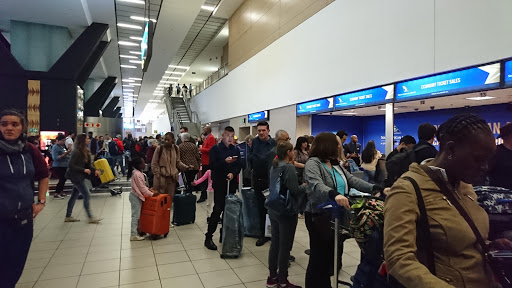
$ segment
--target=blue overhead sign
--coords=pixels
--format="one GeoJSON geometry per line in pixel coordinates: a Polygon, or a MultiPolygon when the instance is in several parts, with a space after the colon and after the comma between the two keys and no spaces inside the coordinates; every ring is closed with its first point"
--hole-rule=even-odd
{"type": "Polygon", "coordinates": [[[500,64],[496,63],[479,67],[462,70],[418,79],[414,80],[401,82],[396,84],[396,101],[423,98],[428,98],[434,96],[447,95],[485,89],[490,89],[499,87],[500,77],[500,64]]]}
{"type": "Polygon", "coordinates": [[[504,77],[505,85],[509,86],[512,85],[512,60],[505,62],[505,66],[504,73],[505,73],[504,77]]]}
{"type": "Polygon", "coordinates": [[[334,109],[333,101],[334,101],[333,97],[328,97],[330,98],[321,99],[313,101],[297,104],[297,108],[296,106],[297,112],[297,116],[303,115],[320,113],[333,111],[334,109]]]}
{"type": "Polygon", "coordinates": [[[339,95],[334,97],[335,103],[334,105],[336,110],[355,107],[372,105],[385,103],[393,101],[394,91],[394,85],[389,85],[360,91],[356,92],[339,95]]]}
{"type": "Polygon", "coordinates": [[[256,112],[258,113],[253,113],[248,115],[248,122],[256,122],[268,120],[269,112],[267,109],[266,111],[256,112]]]}

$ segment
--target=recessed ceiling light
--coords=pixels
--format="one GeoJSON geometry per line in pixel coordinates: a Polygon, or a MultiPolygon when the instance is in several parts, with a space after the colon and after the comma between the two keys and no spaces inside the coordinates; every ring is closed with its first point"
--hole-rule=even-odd
{"type": "Polygon", "coordinates": [[[137,83],[131,83],[131,85],[137,86],[141,86],[141,84],[137,83]]]}
{"type": "Polygon", "coordinates": [[[142,27],[137,25],[130,24],[124,23],[117,23],[117,26],[125,28],[129,28],[134,29],[142,30],[142,27]]]}
{"type": "Polygon", "coordinates": [[[183,69],[187,69],[187,70],[191,67],[181,66],[170,65],[167,67],[176,68],[183,69]]]}
{"type": "Polygon", "coordinates": [[[118,1],[132,3],[145,5],[145,1],[137,0],[116,0],[118,1]]]}
{"type": "Polygon", "coordinates": [[[131,85],[121,85],[124,87],[132,87],[132,88],[135,86],[131,85]]]}
{"type": "Polygon", "coordinates": [[[350,115],[356,115],[359,113],[352,111],[350,112],[345,112],[341,114],[350,115]]]}
{"type": "Polygon", "coordinates": [[[126,58],[137,59],[140,57],[128,55],[120,55],[121,58],[126,58]]]}
{"type": "Polygon", "coordinates": [[[214,11],[215,9],[215,7],[211,6],[204,5],[200,7],[203,9],[209,11],[214,11]]]}
{"type": "Polygon", "coordinates": [[[132,36],[130,36],[130,39],[134,40],[138,40],[142,41],[144,39],[142,37],[132,36]]]}
{"type": "Polygon", "coordinates": [[[135,82],[135,80],[129,79],[122,79],[123,82],[135,82]]]}
{"type": "Polygon", "coordinates": [[[157,21],[154,19],[150,19],[138,16],[130,16],[130,18],[134,20],[144,21],[148,21],[152,20],[150,21],[155,22],[157,21]]]}
{"type": "Polygon", "coordinates": [[[143,52],[133,51],[129,51],[129,53],[134,54],[141,55],[142,53],[143,52]]]}
{"type": "Polygon", "coordinates": [[[130,64],[131,63],[141,64],[143,62],[140,60],[129,60],[130,64]]]}
{"type": "Polygon", "coordinates": [[[165,73],[174,74],[184,75],[186,73],[182,72],[170,71],[165,71],[165,73]]]}
{"type": "Polygon", "coordinates": [[[124,92],[134,92],[134,90],[132,89],[123,89],[124,92]]]}
{"type": "Polygon", "coordinates": [[[127,41],[118,41],[119,46],[120,45],[129,46],[139,46],[139,44],[127,41]]]}
{"type": "Polygon", "coordinates": [[[496,98],[497,97],[485,96],[480,96],[476,97],[470,97],[465,99],[470,100],[478,101],[487,100],[496,98]]]}
{"type": "Polygon", "coordinates": [[[130,65],[120,65],[121,67],[126,68],[138,68],[136,66],[130,65]]]}
{"type": "Polygon", "coordinates": [[[133,80],[142,81],[142,80],[143,79],[139,78],[130,77],[129,79],[133,80]]]}

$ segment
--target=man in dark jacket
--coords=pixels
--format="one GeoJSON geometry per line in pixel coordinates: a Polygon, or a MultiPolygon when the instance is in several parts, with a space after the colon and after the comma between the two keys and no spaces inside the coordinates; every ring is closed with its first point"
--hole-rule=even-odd
{"type": "Polygon", "coordinates": [[[347,159],[352,159],[359,167],[361,163],[360,158],[361,148],[361,144],[358,143],[358,139],[357,135],[352,135],[351,138],[351,142],[344,145],[344,150],[347,155],[347,159]]]}
{"type": "Polygon", "coordinates": [[[490,182],[491,186],[496,186],[505,188],[512,189],[512,123],[509,123],[500,128],[500,135],[497,137],[503,139],[503,144],[498,145],[496,152],[494,156],[490,162],[489,169],[489,174],[490,182]]]}
{"type": "Polygon", "coordinates": [[[385,160],[389,160],[394,156],[398,154],[414,147],[417,143],[414,137],[410,135],[404,135],[400,140],[400,142],[398,146],[390,153],[388,155],[385,160]]]}
{"type": "Polygon", "coordinates": [[[234,141],[234,130],[231,126],[227,126],[224,130],[221,143],[215,145],[211,148],[209,157],[212,182],[214,193],[214,207],[208,225],[208,230],[205,236],[205,247],[211,250],[217,250],[217,247],[212,239],[217,227],[221,214],[224,210],[225,206],[225,198],[228,192],[228,186],[227,182],[230,181],[229,190],[229,194],[234,194],[238,185],[237,184],[236,178],[241,169],[240,152],[238,148],[233,145],[234,141]]]}
{"type": "Polygon", "coordinates": [[[253,170],[252,173],[252,185],[255,191],[256,197],[258,197],[260,216],[260,237],[256,243],[257,246],[263,246],[268,240],[265,236],[265,220],[266,211],[264,204],[266,199],[262,192],[269,187],[269,176],[270,170],[275,154],[276,141],[270,137],[269,133],[270,131],[268,123],[264,121],[257,123],[258,136],[252,141],[252,146],[249,150],[249,162],[253,170]]]}
{"type": "Polygon", "coordinates": [[[419,142],[412,149],[416,149],[421,146],[422,148],[417,150],[415,154],[416,156],[416,163],[421,164],[425,159],[435,158],[438,152],[436,148],[431,144],[433,144],[435,135],[437,130],[436,127],[429,123],[424,123],[418,126],[418,134],[419,142]]]}

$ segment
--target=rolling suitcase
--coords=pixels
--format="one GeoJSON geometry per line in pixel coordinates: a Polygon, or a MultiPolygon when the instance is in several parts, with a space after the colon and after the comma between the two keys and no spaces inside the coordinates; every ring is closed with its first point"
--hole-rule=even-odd
{"type": "Polygon", "coordinates": [[[94,162],[94,166],[96,170],[100,171],[100,179],[103,184],[113,181],[114,181],[115,178],[112,171],[107,159],[100,159],[94,162]]]}
{"type": "Polygon", "coordinates": [[[141,232],[147,233],[153,236],[163,235],[166,238],[169,232],[170,223],[171,203],[171,199],[170,195],[166,194],[162,194],[155,197],[146,198],[142,206],[138,229],[140,233],[141,232]]]}
{"type": "Polygon", "coordinates": [[[250,188],[242,188],[241,192],[243,203],[243,212],[244,232],[245,236],[254,237],[260,237],[260,218],[259,203],[254,190],[250,188]]]}
{"type": "Polygon", "coordinates": [[[191,224],[195,222],[196,210],[196,196],[190,193],[183,194],[175,194],[173,201],[174,205],[173,218],[172,223],[177,226],[191,224]]]}
{"type": "Polygon", "coordinates": [[[242,209],[242,200],[233,194],[229,194],[229,188],[230,182],[228,179],[227,190],[228,192],[226,196],[225,207],[223,214],[222,235],[222,249],[221,258],[237,258],[241,255],[243,246],[244,231],[242,209]]]}

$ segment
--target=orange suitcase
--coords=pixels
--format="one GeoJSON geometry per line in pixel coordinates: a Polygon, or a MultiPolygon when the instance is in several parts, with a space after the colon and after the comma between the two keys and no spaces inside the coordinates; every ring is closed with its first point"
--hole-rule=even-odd
{"type": "Polygon", "coordinates": [[[169,232],[170,224],[171,207],[172,201],[171,196],[167,194],[162,194],[155,197],[151,197],[147,198],[143,203],[140,217],[138,231],[150,234],[154,236],[159,235],[167,236],[169,232]]]}

